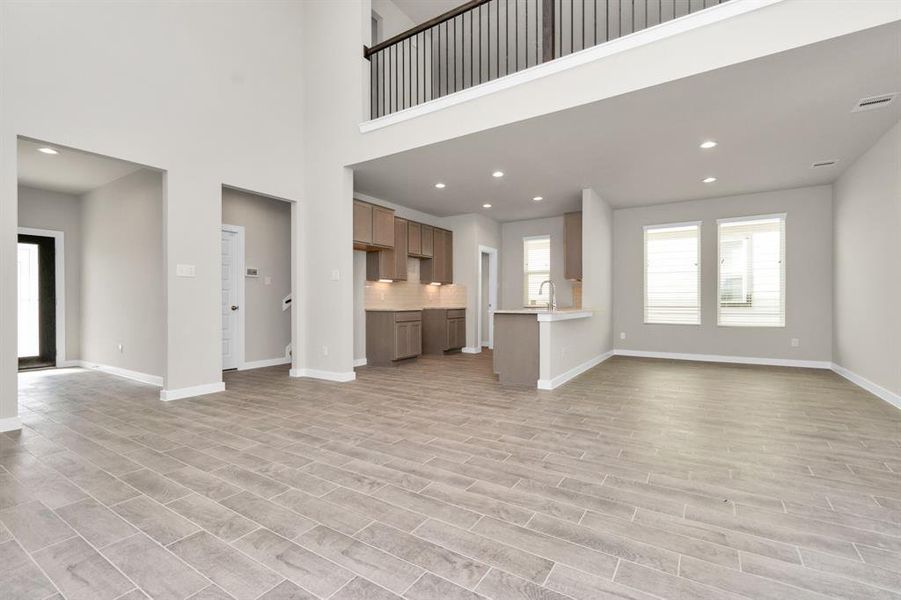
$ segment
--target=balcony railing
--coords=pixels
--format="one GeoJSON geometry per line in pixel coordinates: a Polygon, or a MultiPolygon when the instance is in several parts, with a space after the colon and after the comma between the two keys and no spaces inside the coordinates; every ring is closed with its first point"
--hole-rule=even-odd
{"type": "Polygon", "coordinates": [[[370,116],[377,118],[528,68],[721,3],[727,0],[473,0],[363,51],[370,64],[370,116]]]}

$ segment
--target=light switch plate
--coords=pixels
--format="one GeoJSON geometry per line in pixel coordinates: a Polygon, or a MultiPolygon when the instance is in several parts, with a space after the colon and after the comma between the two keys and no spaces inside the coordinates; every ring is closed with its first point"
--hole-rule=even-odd
{"type": "Polygon", "coordinates": [[[196,266],[192,264],[177,264],[176,271],[176,277],[196,277],[196,266]]]}
{"type": "Polygon", "coordinates": [[[264,279],[264,285],[271,285],[272,282],[271,277],[267,276],[265,276],[264,279]]]}
{"type": "Polygon", "coordinates": [[[338,269],[334,269],[331,273],[331,280],[334,281],[338,281],[340,278],[340,273],[338,269]]]}

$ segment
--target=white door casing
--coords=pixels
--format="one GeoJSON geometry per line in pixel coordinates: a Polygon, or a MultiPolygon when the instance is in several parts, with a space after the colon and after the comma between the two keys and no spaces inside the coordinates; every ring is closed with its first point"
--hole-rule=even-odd
{"type": "MultiPolygon", "coordinates": [[[[478,293],[479,303],[481,303],[482,293],[482,262],[481,258],[482,254],[487,254],[489,258],[488,265],[489,272],[488,277],[488,337],[489,349],[493,349],[494,334],[494,313],[497,307],[498,277],[498,250],[495,248],[479,245],[479,260],[478,293]]],[[[478,316],[478,320],[477,337],[481,338],[482,324],[482,313],[481,306],[477,312],[478,316]]],[[[480,345],[482,340],[478,340],[480,345]]]]}
{"type": "Polygon", "coordinates": [[[222,270],[221,287],[221,332],[222,370],[239,369],[244,361],[243,321],[244,307],[243,273],[244,251],[244,230],[241,226],[223,225],[221,237],[222,270]]]}

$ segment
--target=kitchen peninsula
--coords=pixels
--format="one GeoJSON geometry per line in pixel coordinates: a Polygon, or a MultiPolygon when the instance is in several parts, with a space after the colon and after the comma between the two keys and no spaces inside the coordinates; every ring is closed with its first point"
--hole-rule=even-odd
{"type": "Polygon", "coordinates": [[[541,389],[553,389],[555,380],[567,371],[564,367],[568,340],[578,340],[578,336],[571,335],[580,325],[579,320],[592,317],[595,311],[583,309],[568,309],[549,311],[545,309],[521,309],[517,310],[498,310],[494,312],[494,370],[502,385],[519,385],[537,387],[541,389]]]}

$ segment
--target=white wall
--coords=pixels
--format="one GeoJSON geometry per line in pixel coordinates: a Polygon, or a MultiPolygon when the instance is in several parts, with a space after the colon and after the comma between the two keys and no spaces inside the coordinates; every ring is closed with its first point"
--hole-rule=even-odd
{"type": "Polygon", "coordinates": [[[222,223],[244,226],[245,244],[245,267],[256,267],[259,271],[259,278],[244,277],[245,298],[243,307],[245,320],[244,357],[245,362],[250,362],[285,358],[285,347],[291,343],[291,312],[282,310],[282,301],[291,291],[291,208],[290,203],[228,188],[222,190],[222,223]]]}
{"type": "Polygon", "coordinates": [[[66,360],[78,360],[81,356],[81,243],[81,201],[78,196],[22,186],[18,186],[18,212],[19,226],[24,227],[62,231],[64,235],[65,301],[65,337],[66,341],[65,354],[66,360]]]}
{"type": "Polygon", "coordinates": [[[609,204],[592,189],[584,189],[582,193],[583,233],[582,242],[583,264],[583,308],[593,313],[589,318],[540,323],[541,337],[541,370],[539,387],[552,388],[608,358],[613,347],[611,331],[613,316],[612,310],[613,212],[609,204]]]}
{"type": "Polygon", "coordinates": [[[559,217],[509,222],[501,224],[502,240],[500,290],[500,304],[503,309],[513,309],[522,308],[524,304],[524,267],[523,238],[533,236],[550,235],[551,272],[550,279],[555,283],[558,306],[562,308],[572,306],[572,290],[573,284],[564,278],[564,217],[559,217]]]}
{"type": "Polygon", "coordinates": [[[901,126],[899,122],[843,173],[834,186],[834,362],[857,375],[899,396],[901,390],[901,281],[901,126]]]}
{"type": "Polygon", "coordinates": [[[82,311],[81,358],[85,361],[160,377],[165,374],[165,330],[159,325],[164,321],[162,209],[163,189],[161,173],[142,169],[85,194],[82,199],[82,311]]]}
{"type": "MultiPolygon", "coordinates": [[[[21,135],[165,169],[164,234],[166,313],[154,326],[163,331],[167,348],[165,370],[167,389],[215,389],[221,381],[220,320],[219,311],[221,188],[223,184],[292,200],[301,199],[303,178],[303,14],[307,3],[263,3],[249,0],[175,3],[146,0],[124,3],[48,1],[0,3],[3,34],[0,38],[0,280],[11,281],[15,270],[16,184],[16,135],[21,135]],[[175,278],[177,263],[195,264],[196,278],[175,278]]],[[[11,286],[2,286],[0,302],[0,419],[16,415],[15,295],[11,286]]],[[[326,291],[333,263],[318,258],[321,268],[310,273],[326,308],[340,303],[326,291]]],[[[345,44],[347,57],[360,55],[360,30],[349,26],[355,45],[345,44]]],[[[350,195],[348,191],[344,241],[350,265],[350,195]]],[[[328,204],[325,213],[336,211],[333,199],[310,193],[308,203],[328,204]]],[[[347,364],[351,361],[350,312],[347,308],[347,364]]],[[[345,130],[361,120],[345,112],[345,130]]],[[[352,67],[348,77],[360,85],[360,72],[352,67]]],[[[310,334],[328,337],[332,324],[310,334]]],[[[310,115],[322,114],[324,108],[312,106],[310,115]]],[[[307,247],[298,244],[298,255],[307,256],[307,247]]],[[[329,219],[321,219],[316,227],[330,227],[329,219]]],[[[359,4],[348,2],[352,10],[358,16],[359,4]]],[[[335,53],[330,40],[321,47],[335,53]]],[[[297,328],[309,317],[302,314],[297,328]]]]}
{"type": "Polygon", "coordinates": [[[830,361],[832,354],[832,191],[830,185],[618,210],[614,212],[614,333],[616,349],[818,361],[830,361]],[[717,219],[724,218],[779,213],[786,213],[786,326],[782,328],[755,328],[721,327],[717,325],[716,302],[717,274],[717,219]],[[643,269],[643,226],[687,221],[703,221],[701,232],[701,325],[644,324],[643,269]],[[799,338],[800,347],[791,347],[790,338],[799,338]],[[621,331],[627,335],[625,340],[618,339],[621,331]]]}

